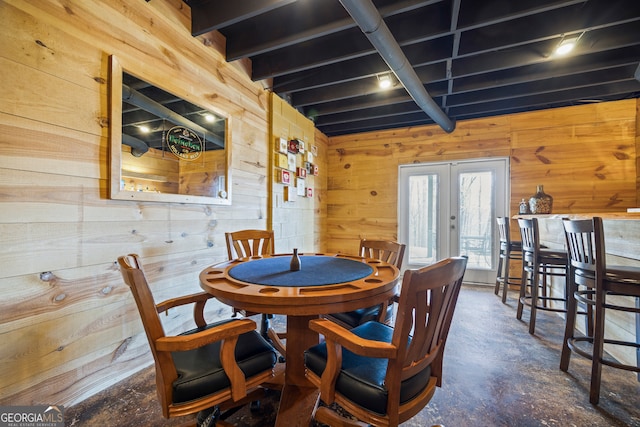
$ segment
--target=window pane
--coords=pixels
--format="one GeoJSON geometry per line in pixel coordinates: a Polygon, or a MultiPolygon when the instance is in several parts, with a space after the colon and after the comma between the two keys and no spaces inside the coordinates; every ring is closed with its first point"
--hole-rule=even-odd
{"type": "Polygon", "coordinates": [[[436,251],[436,239],[438,203],[438,177],[434,174],[429,175],[413,176],[409,176],[409,228],[408,251],[408,260],[409,264],[430,264],[434,262],[438,259],[436,251]]]}
{"type": "Polygon", "coordinates": [[[494,192],[494,174],[491,170],[481,172],[459,173],[459,180],[460,185],[459,192],[459,242],[460,254],[468,256],[468,267],[480,269],[492,269],[492,238],[493,215],[492,208],[494,204],[492,199],[494,192]]]}

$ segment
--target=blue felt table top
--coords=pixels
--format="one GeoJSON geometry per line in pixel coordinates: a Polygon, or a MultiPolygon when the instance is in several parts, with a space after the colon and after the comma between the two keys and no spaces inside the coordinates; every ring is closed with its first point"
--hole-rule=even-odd
{"type": "Polygon", "coordinates": [[[309,255],[310,256],[301,255],[300,259],[301,269],[294,272],[290,271],[290,257],[284,256],[247,261],[231,268],[228,273],[233,278],[244,282],[262,285],[291,287],[298,286],[318,286],[342,283],[358,280],[368,276],[373,272],[373,268],[367,264],[356,260],[329,256],[309,255]]]}

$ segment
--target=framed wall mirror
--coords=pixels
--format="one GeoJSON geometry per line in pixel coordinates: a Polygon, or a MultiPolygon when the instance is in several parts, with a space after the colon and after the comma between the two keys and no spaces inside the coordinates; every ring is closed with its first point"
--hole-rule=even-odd
{"type": "Polygon", "coordinates": [[[182,93],[178,84],[164,85],[151,75],[147,75],[132,64],[123,64],[119,58],[111,55],[109,84],[110,136],[110,195],[111,199],[147,201],[231,205],[230,181],[230,118],[202,100],[194,99],[194,94],[182,93]]]}

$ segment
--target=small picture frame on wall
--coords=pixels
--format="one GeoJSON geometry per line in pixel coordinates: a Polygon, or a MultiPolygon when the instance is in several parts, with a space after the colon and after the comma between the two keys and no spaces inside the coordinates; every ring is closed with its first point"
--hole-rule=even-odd
{"type": "Polygon", "coordinates": [[[296,155],[293,153],[288,153],[288,162],[287,169],[288,169],[293,172],[297,171],[296,170],[296,163],[297,165],[296,159],[296,155]]]}
{"type": "Polygon", "coordinates": [[[286,138],[284,138],[280,137],[278,140],[278,151],[281,153],[286,154],[288,150],[288,142],[286,138]]]}
{"type": "Polygon", "coordinates": [[[305,150],[305,142],[301,140],[298,140],[298,153],[304,154],[305,150]]]}
{"type": "Polygon", "coordinates": [[[312,198],[313,196],[313,188],[308,188],[310,187],[306,188],[306,197],[308,198],[312,198]]]}
{"type": "Polygon", "coordinates": [[[301,197],[305,197],[306,196],[306,192],[305,181],[302,179],[297,179],[296,181],[297,195],[301,197]]]}
{"type": "Polygon", "coordinates": [[[307,170],[303,167],[297,167],[296,170],[297,173],[296,174],[299,178],[303,179],[307,177],[307,170]]]}
{"type": "Polygon", "coordinates": [[[294,139],[290,139],[288,143],[288,152],[291,153],[297,154],[299,152],[298,145],[298,140],[294,139]]]}
{"type": "Polygon", "coordinates": [[[287,154],[280,153],[276,153],[275,156],[275,164],[277,167],[285,169],[288,168],[288,158],[287,154]]]}
{"type": "Polygon", "coordinates": [[[281,171],[281,177],[280,182],[283,184],[289,185],[291,182],[291,175],[290,171],[283,169],[281,171]]]}
{"type": "Polygon", "coordinates": [[[318,149],[316,145],[312,145],[310,150],[313,156],[317,156],[318,154],[318,149]]]}

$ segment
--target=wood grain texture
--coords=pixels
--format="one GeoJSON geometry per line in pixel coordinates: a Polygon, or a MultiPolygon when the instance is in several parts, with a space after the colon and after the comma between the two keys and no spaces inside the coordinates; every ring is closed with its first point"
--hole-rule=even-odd
{"type": "Polygon", "coordinates": [[[328,157],[330,168],[327,205],[329,216],[327,223],[328,251],[341,251],[344,237],[353,243],[363,237],[376,238],[379,233],[389,237],[397,232],[397,167],[402,164],[451,161],[475,158],[509,157],[511,178],[510,211],[517,212],[519,201],[534,194],[538,184],[543,184],[546,192],[554,197],[554,212],[614,212],[638,205],[637,154],[637,99],[588,105],[459,122],[455,131],[448,135],[434,125],[330,138],[328,157]]]}
{"type": "MultiPolygon", "coordinates": [[[[240,228],[264,228],[267,216],[268,119],[269,109],[268,93],[248,76],[244,68],[227,63],[219,50],[220,36],[193,38],[190,33],[190,8],[180,0],[141,2],[125,0],[108,1],[31,2],[0,0],[3,82],[0,92],[0,233],[3,243],[0,253],[0,333],[8,344],[2,346],[0,370],[5,379],[0,387],[0,404],[73,404],[152,363],[135,306],[113,263],[118,255],[135,252],[141,255],[154,290],[163,298],[198,290],[197,273],[207,265],[226,259],[224,232],[240,228]],[[138,64],[150,78],[165,82],[169,91],[186,92],[191,101],[223,111],[231,117],[233,206],[190,205],[108,200],[108,56],[112,54],[138,64]]],[[[192,314],[173,311],[165,319],[169,330],[183,324],[192,314]]],[[[231,315],[230,308],[218,302],[208,310],[213,319],[231,315]]],[[[192,170],[182,178],[189,185],[207,180],[192,170]]]]}

